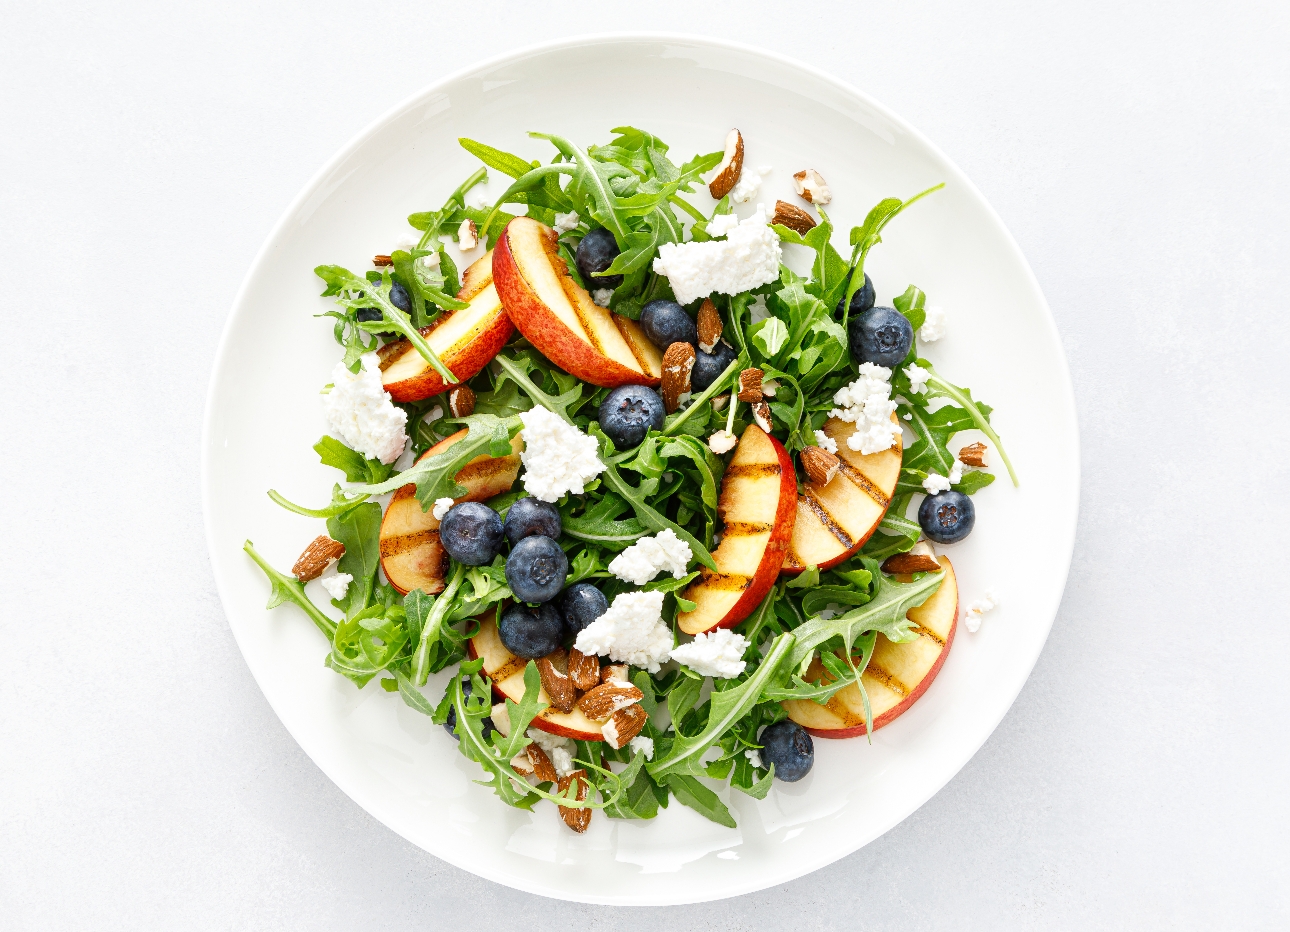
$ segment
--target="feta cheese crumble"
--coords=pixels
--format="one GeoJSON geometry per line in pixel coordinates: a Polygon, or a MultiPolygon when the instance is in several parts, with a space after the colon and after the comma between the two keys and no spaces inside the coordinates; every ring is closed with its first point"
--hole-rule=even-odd
{"type": "Polygon", "coordinates": [[[993,588],[986,590],[983,598],[972,602],[968,608],[964,618],[967,629],[971,634],[979,630],[983,615],[997,607],[1000,599],[993,588]]]}
{"type": "Polygon", "coordinates": [[[758,749],[754,749],[750,748],[745,750],[744,754],[754,768],[764,769],[764,766],[758,749]]]}
{"type": "Polygon", "coordinates": [[[433,506],[432,513],[435,520],[442,521],[446,514],[454,506],[454,500],[448,497],[444,497],[435,501],[433,506]]]}
{"type": "Polygon", "coordinates": [[[733,213],[716,214],[704,229],[710,236],[717,237],[725,236],[732,230],[738,226],[739,222],[739,218],[733,213]]]}
{"type": "Polygon", "coordinates": [[[581,495],[586,484],[607,468],[597,457],[597,441],[543,407],[538,406],[520,415],[524,445],[521,457],[525,470],[523,485],[530,495],[553,504],[569,491],[581,495]]]}
{"type": "Polygon", "coordinates": [[[568,738],[553,735],[535,727],[530,727],[525,734],[546,753],[559,777],[565,777],[575,769],[573,765],[573,754],[576,750],[573,740],[568,738]]]}
{"type": "Polygon", "coordinates": [[[816,429],[814,432],[817,444],[820,448],[832,454],[836,454],[838,449],[836,440],[829,436],[821,429],[816,429]]]}
{"type": "Polygon", "coordinates": [[[394,462],[402,453],[407,440],[405,430],[407,413],[395,406],[382,384],[378,358],[374,352],[362,356],[359,373],[352,373],[339,361],[332,371],[333,388],[323,397],[324,412],[330,433],[359,453],[388,465],[394,462]]]}
{"type": "Polygon", "coordinates": [[[660,571],[666,570],[676,578],[684,576],[693,557],[691,548],[667,527],[652,537],[643,537],[615,557],[607,567],[619,579],[641,586],[655,578],[660,571]]]}
{"type": "Polygon", "coordinates": [[[958,484],[962,479],[964,468],[964,464],[956,459],[952,464],[948,478],[951,485],[958,484]]]}
{"type": "Polygon", "coordinates": [[[557,213],[554,218],[553,228],[559,235],[576,229],[580,221],[578,213],[574,211],[567,213],[557,213]]]}
{"type": "Polygon", "coordinates": [[[764,176],[768,175],[772,169],[769,165],[758,166],[756,173],[746,170],[742,172],[739,180],[729,194],[732,203],[749,203],[758,193],[764,176]]]}
{"type": "Polygon", "coordinates": [[[912,364],[903,370],[904,374],[910,383],[910,388],[913,393],[919,394],[925,391],[930,372],[926,369],[916,364],[912,364]]]}
{"type": "Polygon", "coordinates": [[[744,671],[746,664],[742,657],[749,643],[745,637],[727,628],[723,628],[697,635],[692,642],[673,648],[671,654],[673,659],[683,664],[702,676],[710,676],[723,679],[736,677],[744,671]]]}
{"type": "Polygon", "coordinates": [[[723,429],[715,432],[710,436],[708,443],[711,450],[718,455],[726,453],[735,447],[737,443],[737,439],[732,432],[723,429]]]}
{"type": "Polygon", "coordinates": [[[679,244],[665,243],[653,263],[653,271],[668,278],[679,303],[686,304],[715,292],[730,295],[738,294],[777,280],[782,253],[778,236],[769,226],[764,205],[758,205],[757,211],[728,232],[727,239],[679,244]]]}
{"type": "Polygon", "coordinates": [[[613,293],[613,289],[609,288],[600,288],[591,292],[592,299],[595,304],[601,307],[608,307],[612,298],[613,293]]]}
{"type": "Polygon", "coordinates": [[[410,252],[420,243],[422,232],[414,229],[410,229],[401,233],[394,243],[394,249],[410,252]]]}
{"type": "Polygon", "coordinates": [[[345,598],[349,586],[353,579],[352,574],[339,573],[324,577],[319,580],[322,587],[333,600],[339,601],[345,598]]]}
{"type": "Polygon", "coordinates": [[[840,407],[830,410],[830,416],[855,425],[855,430],[847,440],[848,448],[866,455],[889,449],[901,439],[901,428],[891,420],[897,404],[891,399],[890,369],[870,363],[862,363],[859,368],[859,378],[835,392],[833,402],[840,407]]]}
{"type": "Polygon", "coordinates": [[[669,657],[673,641],[671,629],[661,621],[664,593],[655,591],[626,592],[616,596],[608,610],[579,633],[575,643],[577,649],[587,655],[608,655],[612,660],[644,668],[654,674],[669,657]]]}
{"type": "Polygon", "coordinates": [[[654,742],[652,738],[643,735],[639,735],[630,740],[629,745],[633,752],[639,752],[644,753],[646,760],[652,760],[654,753],[654,742]]]}
{"type": "Polygon", "coordinates": [[[926,306],[924,323],[918,332],[918,338],[926,342],[933,342],[940,339],[944,336],[946,327],[946,315],[942,306],[926,306]]]}
{"type": "Polygon", "coordinates": [[[950,490],[951,484],[949,479],[932,471],[922,482],[922,486],[929,496],[950,490]]]}

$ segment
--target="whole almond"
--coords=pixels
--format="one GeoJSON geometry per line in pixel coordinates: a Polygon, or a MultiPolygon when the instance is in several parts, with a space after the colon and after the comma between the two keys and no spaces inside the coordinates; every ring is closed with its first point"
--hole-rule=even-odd
{"type": "Polygon", "coordinates": [[[599,685],[601,672],[598,657],[584,654],[575,648],[570,650],[568,657],[568,670],[569,676],[575,686],[580,690],[586,691],[594,688],[599,685]]]}
{"type": "Polygon", "coordinates": [[[470,387],[463,384],[452,389],[449,393],[449,408],[453,417],[466,417],[473,413],[476,402],[476,395],[470,387]]]}
{"type": "Polygon", "coordinates": [[[608,719],[616,712],[634,703],[638,703],[643,697],[643,693],[632,684],[619,681],[611,681],[600,685],[584,694],[578,701],[577,706],[587,718],[593,721],[602,722],[608,719]]]}
{"type": "Polygon", "coordinates": [[[299,581],[305,582],[318,578],[330,564],[344,555],[345,546],[325,535],[320,535],[307,546],[293,566],[292,571],[299,581]]]}
{"type": "Polygon", "coordinates": [[[739,377],[737,398],[741,401],[752,403],[762,402],[763,398],[762,386],[763,372],[760,368],[747,368],[741,372],[739,377]]]}
{"type": "Polygon", "coordinates": [[[958,459],[966,465],[981,468],[986,468],[985,455],[987,449],[986,444],[979,442],[962,447],[958,454],[958,459]]]}
{"type": "Polygon", "coordinates": [[[639,734],[648,718],[647,714],[641,705],[634,704],[617,711],[602,727],[602,735],[607,743],[616,750],[624,746],[639,734]]]}
{"type": "Polygon", "coordinates": [[[942,569],[936,557],[935,551],[930,542],[921,539],[907,552],[892,555],[884,561],[881,568],[884,573],[895,575],[905,575],[918,572],[936,572],[942,569]]]}
{"type": "Polygon", "coordinates": [[[803,467],[812,481],[821,486],[826,486],[838,472],[840,462],[837,456],[816,446],[810,446],[802,450],[800,457],[803,467]]]}
{"type": "Polygon", "coordinates": [[[772,224],[779,224],[789,228],[800,234],[804,235],[817,225],[815,220],[803,210],[782,200],[776,200],[772,224]]]}
{"type": "Polygon", "coordinates": [[[665,410],[669,413],[673,412],[679,407],[681,396],[689,392],[691,384],[691,374],[696,358],[693,346],[685,342],[674,342],[668,348],[663,357],[660,391],[663,399],[665,410]]]}
{"type": "Polygon", "coordinates": [[[699,349],[706,353],[711,354],[722,334],[723,325],[719,312],[710,299],[704,299],[698,312],[696,321],[699,349]]]}
{"type": "Polygon", "coordinates": [[[567,663],[567,656],[563,648],[559,648],[553,653],[538,659],[536,663],[543,688],[550,699],[553,707],[564,713],[571,712],[577,699],[577,690],[572,680],[564,669],[567,663]]]}
{"type": "MultiPolygon", "coordinates": [[[[558,806],[562,820],[573,830],[581,834],[587,830],[593,811],[589,808],[574,808],[558,806]]],[[[563,793],[576,782],[577,790],[575,798],[579,801],[583,801],[587,798],[588,783],[585,770],[579,769],[559,779],[557,786],[559,791],[563,793]]]]}
{"type": "Polygon", "coordinates": [[[723,198],[733,189],[741,174],[744,156],[744,143],[738,129],[733,129],[727,134],[723,159],[718,168],[718,173],[708,185],[711,196],[716,200],[723,198]]]}

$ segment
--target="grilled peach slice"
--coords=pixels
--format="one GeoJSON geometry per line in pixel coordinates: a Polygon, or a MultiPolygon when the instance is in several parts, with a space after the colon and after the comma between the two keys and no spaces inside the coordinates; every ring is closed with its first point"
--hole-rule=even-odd
{"type": "MultiPolygon", "coordinates": [[[[937,591],[923,604],[907,612],[907,617],[916,623],[917,637],[913,642],[893,643],[879,633],[873,656],[861,679],[870,700],[875,730],[888,724],[906,711],[928,688],[940,670],[950,650],[956,633],[959,600],[956,578],[950,560],[942,555],[939,559],[945,577],[937,591]]],[[[783,704],[791,719],[804,726],[811,735],[823,738],[847,738],[865,734],[863,706],[859,689],[852,684],[835,693],[824,706],[808,700],[787,700],[783,704]]],[[[827,675],[817,657],[812,661],[805,678],[813,682],[827,675]]]]}
{"type": "Polygon", "coordinates": [[[660,351],[648,340],[636,322],[596,305],[588,292],[573,280],[559,251],[556,231],[528,217],[517,217],[510,221],[498,241],[492,260],[494,284],[503,305],[515,326],[541,353],[564,370],[593,385],[609,387],[631,384],[655,386],[660,383],[662,359],[660,351]]]}
{"type": "Polygon", "coordinates": [[[678,614],[680,630],[692,635],[722,627],[731,627],[746,618],[768,593],[780,572],[793,530],[796,501],[796,479],[788,452],[776,439],[754,424],[746,428],[724,473],[718,508],[724,524],[721,541],[713,554],[719,573],[701,567],[700,577],[686,588],[683,597],[696,603],[695,610],[678,614]]]}
{"type": "MultiPolygon", "coordinates": [[[[449,560],[439,540],[439,522],[430,511],[424,511],[415,496],[415,485],[410,483],[395,492],[384,514],[379,535],[381,564],[389,583],[402,594],[420,588],[431,595],[444,589],[449,560]]],[[[498,458],[482,455],[473,459],[456,474],[456,481],[468,489],[468,493],[454,501],[484,501],[509,490],[517,478],[520,466],[519,452],[524,447],[518,434],[512,441],[513,455],[498,458]]],[[[464,428],[427,450],[419,459],[424,459],[443,451],[467,435],[464,428]]]]}
{"type": "Polygon", "coordinates": [[[798,573],[813,564],[821,570],[829,569],[854,555],[877,528],[890,502],[898,481],[903,454],[900,444],[879,453],[863,455],[846,447],[846,440],[854,431],[855,425],[830,417],[823,429],[837,444],[840,463],[837,474],[825,485],[808,481],[796,505],[797,517],[783,572],[798,573]]]}

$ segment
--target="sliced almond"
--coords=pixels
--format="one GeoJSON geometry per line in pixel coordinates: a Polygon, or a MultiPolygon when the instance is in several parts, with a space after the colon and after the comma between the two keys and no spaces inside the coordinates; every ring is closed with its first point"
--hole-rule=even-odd
{"type": "Polygon", "coordinates": [[[744,156],[744,143],[738,129],[732,129],[726,137],[724,158],[717,168],[717,173],[708,186],[712,197],[717,200],[726,196],[734,187],[741,175],[744,156]]]}
{"type": "Polygon", "coordinates": [[[618,681],[610,681],[602,684],[584,694],[577,702],[577,706],[589,720],[602,722],[608,719],[616,712],[632,704],[637,703],[644,697],[640,689],[629,683],[618,681]]]}
{"type": "Polygon", "coordinates": [[[807,201],[816,205],[827,205],[831,200],[831,190],[821,175],[815,169],[806,169],[794,174],[793,178],[796,192],[807,201]]]}
{"type": "Polygon", "coordinates": [[[752,403],[762,402],[763,398],[762,385],[763,371],[758,368],[749,368],[742,371],[739,376],[737,397],[741,401],[752,403]]]}
{"type": "Polygon", "coordinates": [[[568,657],[568,673],[575,687],[583,691],[587,691],[596,687],[600,681],[600,668],[598,656],[584,654],[575,647],[570,650],[568,657]]]}
{"type": "Polygon", "coordinates": [[[884,561],[881,568],[884,573],[895,575],[905,575],[921,572],[936,572],[942,569],[936,557],[934,549],[928,541],[922,539],[913,546],[910,551],[893,555],[884,561]]]}
{"type": "Polygon", "coordinates": [[[839,469],[839,457],[817,446],[809,446],[802,450],[800,457],[803,467],[812,481],[820,486],[826,486],[834,477],[839,469]]]}
{"type": "Polygon", "coordinates": [[[373,259],[373,265],[379,267],[388,267],[393,265],[392,257],[388,255],[375,255],[373,259]]]}
{"type": "Polygon", "coordinates": [[[534,742],[529,744],[525,749],[525,753],[531,763],[533,774],[539,782],[547,782],[556,783],[559,778],[549,757],[544,750],[534,742]]]}
{"type": "Polygon", "coordinates": [[[759,427],[768,434],[772,432],[771,413],[768,405],[763,401],[752,405],[752,412],[754,420],[759,427]]]}
{"type": "Polygon", "coordinates": [[[462,221],[458,231],[458,242],[459,248],[463,251],[469,251],[475,249],[478,245],[478,237],[477,228],[475,223],[472,219],[467,219],[462,221]]]}
{"type": "Polygon", "coordinates": [[[805,211],[793,205],[781,200],[776,200],[772,223],[782,225],[800,234],[804,235],[817,225],[815,220],[805,211]]]}
{"type": "Polygon", "coordinates": [[[460,385],[449,391],[449,408],[453,417],[466,417],[473,413],[476,402],[476,396],[472,389],[465,385],[460,385]]]}
{"type": "MultiPolygon", "coordinates": [[[[592,812],[591,808],[574,808],[558,806],[561,817],[568,827],[578,833],[584,833],[587,829],[591,820],[592,812]]],[[[588,789],[588,783],[585,770],[579,769],[559,779],[557,786],[561,793],[565,792],[568,788],[576,783],[577,789],[575,798],[580,802],[586,800],[588,789]]]]}
{"type": "Polygon", "coordinates": [[[553,707],[566,714],[572,711],[577,698],[577,689],[567,673],[567,655],[562,647],[554,652],[536,661],[542,685],[548,696],[553,707]]]}
{"type": "Polygon", "coordinates": [[[299,581],[306,582],[317,578],[334,562],[345,554],[345,546],[325,535],[320,535],[307,546],[293,566],[292,571],[299,581]]]}
{"type": "Polygon", "coordinates": [[[601,671],[601,683],[607,683],[614,680],[623,683],[630,683],[629,674],[629,666],[626,664],[610,664],[603,667],[601,671]]]}
{"type": "Polygon", "coordinates": [[[691,374],[696,358],[693,346],[684,342],[673,342],[663,356],[660,392],[667,412],[672,413],[679,407],[681,396],[690,392],[691,374]]]}
{"type": "Polygon", "coordinates": [[[648,715],[640,704],[634,704],[617,711],[602,727],[602,735],[607,743],[616,750],[622,747],[639,734],[648,718],[648,715]]]}
{"type": "Polygon", "coordinates": [[[697,328],[699,349],[706,353],[711,354],[722,334],[723,325],[719,312],[710,299],[704,299],[697,314],[697,328]]]}
{"type": "Polygon", "coordinates": [[[972,444],[965,446],[958,451],[958,459],[966,465],[981,468],[986,468],[985,454],[987,449],[985,443],[977,442],[972,444]]]}

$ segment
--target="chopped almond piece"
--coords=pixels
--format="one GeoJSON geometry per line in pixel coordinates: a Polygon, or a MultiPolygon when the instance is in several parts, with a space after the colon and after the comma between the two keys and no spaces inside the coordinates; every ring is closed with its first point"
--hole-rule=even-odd
{"type": "Polygon", "coordinates": [[[476,396],[472,389],[463,384],[452,389],[449,394],[449,408],[453,417],[466,417],[473,413],[476,402],[476,396]]]}
{"type": "Polygon", "coordinates": [[[726,137],[724,158],[718,167],[717,174],[708,185],[711,196],[716,200],[723,198],[733,189],[741,176],[744,154],[744,143],[738,129],[732,129],[726,137]]]}
{"type": "Polygon", "coordinates": [[[393,265],[391,256],[387,255],[376,255],[373,259],[373,265],[379,267],[388,267],[393,265]]]}
{"type": "Polygon", "coordinates": [[[760,401],[752,405],[752,412],[754,420],[759,427],[768,434],[772,433],[771,413],[768,405],[764,401],[760,401]]]}
{"type": "Polygon", "coordinates": [[[629,677],[629,666],[626,664],[610,664],[603,667],[601,671],[601,683],[607,683],[611,681],[618,681],[624,683],[630,682],[629,677]]]}
{"type": "Polygon", "coordinates": [[[781,200],[776,200],[772,223],[782,225],[800,234],[804,235],[817,225],[815,220],[805,211],[793,205],[781,200]]]}
{"type": "Polygon", "coordinates": [[[962,447],[958,454],[958,459],[966,465],[981,468],[986,468],[985,453],[987,449],[986,444],[979,442],[962,447]]]}
{"type": "Polygon", "coordinates": [[[639,734],[648,718],[648,715],[640,704],[633,704],[617,711],[602,727],[602,735],[607,743],[613,748],[618,749],[624,746],[639,734]]]}
{"type": "Polygon", "coordinates": [[[593,689],[600,683],[600,668],[598,656],[584,654],[575,648],[570,650],[568,657],[568,670],[569,676],[573,683],[579,690],[586,691],[593,689]]]}
{"type": "Polygon", "coordinates": [[[672,413],[679,407],[682,396],[690,392],[691,382],[691,374],[695,361],[695,349],[687,342],[674,342],[668,348],[663,358],[660,392],[667,412],[672,413]]]}
{"type": "Polygon", "coordinates": [[[292,573],[303,583],[319,577],[329,565],[344,555],[345,546],[325,535],[320,535],[304,550],[292,568],[292,573]]]}
{"type": "Polygon", "coordinates": [[[706,353],[712,353],[723,332],[723,324],[719,313],[710,299],[704,299],[698,312],[696,324],[697,328],[699,349],[706,353]]]}
{"type": "Polygon", "coordinates": [[[643,697],[643,693],[632,684],[620,681],[605,682],[586,693],[577,701],[577,706],[587,718],[593,721],[602,722],[608,719],[616,712],[634,703],[638,703],[643,697]]]}
{"type": "Polygon", "coordinates": [[[737,397],[741,401],[753,403],[761,402],[763,398],[762,386],[763,372],[760,368],[749,368],[742,371],[739,376],[737,397]]]}
{"type": "Polygon", "coordinates": [[[542,686],[550,699],[553,707],[566,714],[571,712],[577,699],[577,689],[567,673],[567,656],[563,648],[558,648],[555,652],[538,659],[536,663],[540,675],[542,686]]]}
{"type": "Polygon", "coordinates": [[[534,767],[532,762],[527,753],[527,749],[514,757],[510,762],[512,769],[521,774],[526,776],[534,773],[534,767]]]}
{"type": "Polygon", "coordinates": [[[477,227],[473,220],[467,219],[462,221],[458,231],[458,244],[460,249],[465,252],[475,249],[478,245],[478,238],[477,227]]]}
{"type": "Polygon", "coordinates": [[[800,458],[805,470],[812,481],[822,486],[827,485],[833,478],[839,470],[840,461],[838,457],[819,447],[811,446],[804,449],[800,454],[800,458]]]}
{"type": "Polygon", "coordinates": [[[547,782],[556,783],[559,778],[549,757],[544,750],[534,742],[525,747],[525,752],[532,766],[533,774],[539,782],[547,782]]]}
{"type": "Polygon", "coordinates": [[[794,174],[794,185],[797,193],[807,201],[816,205],[827,205],[831,200],[831,190],[820,174],[815,169],[807,169],[794,174]]]}
{"type": "MultiPolygon", "coordinates": [[[[591,820],[592,812],[591,808],[574,808],[558,806],[562,820],[575,832],[582,833],[586,831],[591,820]]],[[[581,802],[587,798],[588,784],[585,770],[579,769],[558,780],[557,787],[562,794],[572,785],[577,784],[576,799],[581,802]]]]}

